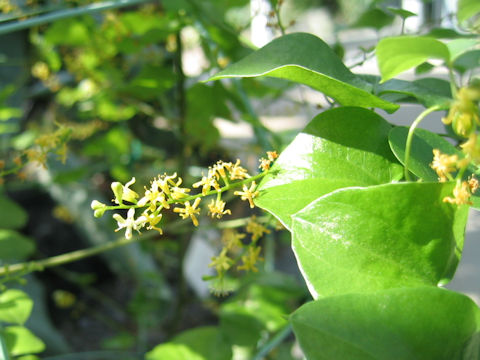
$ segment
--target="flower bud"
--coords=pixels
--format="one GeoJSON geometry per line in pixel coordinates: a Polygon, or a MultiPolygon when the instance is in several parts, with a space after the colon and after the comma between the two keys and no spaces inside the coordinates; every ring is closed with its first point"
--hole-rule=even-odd
{"type": "Polygon", "coordinates": [[[92,211],[93,210],[97,210],[103,208],[107,207],[106,206],[106,205],[96,200],[93,200],[91,204],[92,211]]]}
{"type": "Polygon", "coordinates": [[[104,208],[102,209],[96,209],[94,212],[94,217],[99,218],[103,216],[105,211],[107,210],[104,208]]]}
{"type": "Polygon", "coordinates": [[[111,188],[114,194],[115,198],[114,200],[116,204],[122,205],[123,203],[123,185],[119,182],[114,182],[111,184],[111,188]]]}

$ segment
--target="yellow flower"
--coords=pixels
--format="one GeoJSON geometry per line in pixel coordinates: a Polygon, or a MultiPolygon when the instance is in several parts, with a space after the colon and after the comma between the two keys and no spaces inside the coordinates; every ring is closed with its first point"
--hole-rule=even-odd
{"type": "Polygon", "coordinates": [[[472,86],[470,87],[462,87],[457,93],[456,99],[452,104],[447,117],[442,120],[446,125],[452,124],[452,128],[459,136],[467,137],[475,131],[476,125],[480,125],[480,121],[478,113],[479,111],[477,104],[475,102],[480,99],[480,90],[472,86]]]}
{"type": "Polygon", "coordinates": [[[145,212],[143,214],[146,218],[146,223],[147,221],[149,225],[147,227],[148,230],[152,230],[152,229],[157,231],[161,234],[163,234],[163,232],[161,228],[155,226],[161,221],[162,217],[162,214],[157,214],[151,213],[149,214],[145,212]]]}
{"type": "Polygon", "coordinates": [[[456,165],[458,161],[458,156],[454,155],[448,156],[450,155],[442,154],[439,149],[434,149],[433,152],[434,156],[433,161],[430,166],[436,171],[440,182],[446,182],[447,178],[451,178],[450,173],[456,170],[456,165]]]}
{"type": "Polygon", "coordinates": [[[201,180],[200,181],[193,184],[193,187],[196,188],[202,186],[202,195],[205,195],[209,192],[212,187],[219,191],[220,187],[214,175],[215,173],[211,171],[209,171],[207,176],[203,176],[201,180]]]}
{"type": "Polygon", "coordinates": [[[166,200],[164,192],[159,191],[158,181],[154,180],[151,185],[150,189],[146,189],[143,197],[136,203],[140,206],[144,206],[150,204],[148,209],[152,212],[156,210],[158,201],[164,208],[168,209],[171,207],[166,200]]]}
{"type": "Polygon", "coordinates": [[[218,257],[213,257],[211,258],[212,262],[207,266],[211,267],[215,267],[217,273],[221,274],[229,269],[233,263],[233,260],[227,256],[227,249],[225,248],[224,247],[218,257]]]}
{"type": "Polygon", "coordinates": [[[226,203],[219,199],[213,200],[213,198],[210,204],[208,204],[209,212],[212,218],[217,217],[217,219],[221,219],[223,215],[227,214],[231,215],[231,211],[227,209],[228,210],[224,210],[225,205],[226,203]]]}
{"type": "Polygon", "coordinates": [[[181,218],[186,220],[189,216],[190,217],[195,227],[199,225],[198,220],[196,217],[200,212],[200,209],[197,208],[201,200],[200,198],[197,198],[192,206],[189,201],[184,202],[185,207],[183,208],[174,208],[173,212],[179,213],[179,216],[183,217],[181,218]]]}
{"type": "Polygon", "coordinates": [[[248,249],[248,254],[241,257],[243,264],[243,265],[237,267],[238,270],[244,270],[249,271],[258,272],[258,270],[255,265],[259,261],[263,261],[263,258],[259,257],[260,251],[261,251],[261,247],[255,246],[250,246],[248,249]]]}
{"type": "Polygon", "coordinates": [[[228,164],[227,170],[229,171],[229,176],[230,180],[241,180],[246,179],[250,177],[247,170],[241,166],[240,165],[240,161],[238,158],[235,164],[229,163],[228,164]]]}
{"type": "Polygon", "coordinates": [[[253,199],[258,196],[259,192],[255,191],[257,184],[253,180],[249,189],[245,183],[243,187],[243,191],[236,191],[235,190],[234,195],[238,195],[242,197],[240,198],[245,201],[245,200],[249,200],[250,208],[254,208],[254,206],[253,199]]]}
{"type": "Polygon", "coordinates": [[[133,177],[130,181],[123,185],[119,182],[113,182],[111,185],[112,190],[115,196],[115,198],[113,201],[117,204],[122,205],[124,200],[133,203],[137,203],[136,198],[140,197],[137,193],[129,188],[131,185],[135,183],[135,177],[133,177]]]}
{"type": "Polygon", "coordinates": [[[225,229],[222,234],[221,242],[225,245],[226,249],[234,252],[244,246],[241,240],[247,235],[243,234],[242,234],[233,229],[225,229]]]}
{"type": "Polygon", "coordinates": [[[468,183],[470,190],[471,194],[475,194],[478,189],[479,189],[480,185],[478,180],[473,176],[471,176],[468,181],[468,183]]]}
{"type": "Polygon", "coordinates": [[[468,140],[459,147],[461,147],[464,154],[474,162],[476,163],[480,163],[480,143],[478,137],[476,133],[472,133],[474,134],[471,134],[468,140]]]}
{"type": "Polygon", "coordinates": [[[453,204],[460,205],[469,204],[473,204],[469,201],[471,194],[469,184],[465,181],[463,181],[454,188],[453,193],[453,198],[451,197],[445,197],[442,202],[447,202],[453,204]]]}
{"type": "Polygon", "coordinates": [[[126,239],[132,239],[132,229],[138,231],[145,226],[147,219],[146,217],[142,215],[138,219],[134,219],[135,213],[135,208],[130,208],[127,213],[127,217],[125,220],[120,214],[113,214],[113,218],[117,221],[118,227],[115,231],[118,231],[124,228],[126,229],[125,234],[126,239]]]}
{"type": "Polygon", "coordinates": [[[252,241],[254,242],[256,241],[264,235],[262,234],[267,234],[271,232],[264,226],[256,221],[256,216],[252,216],[249,220],[246,227],[246,231],[251,234],[252,234],[252,241]]]}

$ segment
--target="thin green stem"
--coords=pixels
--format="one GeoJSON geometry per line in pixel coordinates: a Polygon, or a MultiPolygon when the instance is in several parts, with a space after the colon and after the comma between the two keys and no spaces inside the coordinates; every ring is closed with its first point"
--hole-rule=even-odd
{"type": "Polygon", "coordinates": [[[281,343],[291,334],[292,330],[292,328],[290,324],[288,324],[283,328],[269,341],[264,345],[261,348],[257,353],[252,359],[253,360],[260,360],[264,359],[266,355],[267,355],[276,347],[281,343]]]}
{"type": "Polygon", "coordinates": [[[457,94],[457,88],[453,71],[452,66],[448,65],[448,71],[450,83],[451,93],[453,99],[455,99],[457,94]]]}
{"type": "Polygon", "coordinates": [[[435,105],[429,108],[428,108],[421,113],[415,120],[410,127],[407,137],[406,143],[405,154],[404,171],[406,181],[411,181],[409,170],[409,164],[410,158],[411,148],[414,132],[416,128],[425,117],[429,114],[440,109],[440,105],[435,105]]]}
{"type": "Polygon", "coordinates": [[[123,238],[90,248],[78,250],[41,260],[26,262],[3,266],[0,270],[0,276],[13,274],[24,270],[35,271],[42,270],[49,267],[57,266],[76,261],[102,253],[110,250],[137,242],[147,238],[150,236],[145,235],[140,237],[133,237],[130,239],[123,238]]]}
{"type": "Polygon", "coordinates": [[[88,14],[92,14],[101,11],[129,6],[154,1],[152,0],[117,0],[115,1],[106,1],[69,9],[62,10],[47,14],[34,17],[26,20],[13,22],[0,26],[0,35],[22,30],[56,21],[62,19],[88,14]]]}

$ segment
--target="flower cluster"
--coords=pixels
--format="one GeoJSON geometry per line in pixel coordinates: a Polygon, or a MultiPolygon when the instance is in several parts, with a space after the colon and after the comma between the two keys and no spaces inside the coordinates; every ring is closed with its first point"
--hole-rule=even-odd
{"type": "MultiPolygon", "coordinates": [[[[153,179],[149,188],[145,187],[143,197],[131,188],[135,182],[135,177],[124,185],[119,182],[112,182],[111,187],[114,197],[111,201],[116,205],[108,206],[94,199],[91,205],[95,217],[102,217],[107,210],[128,210],[125,218],[118,214],[114,214],[113,218],[117,221],[118,227],[116,231],[125,230],[125,238],[131,239],[135,230],[140,233],[140,229],[156,230],[162,235],[162,230],[159,225],[162,218],[162,211],[170,208],[183,219],[190,219],[195,227],[199,225],[198,217],[201,212],[201,202],[204,197],[212,195],[216,197],[208,203],[208,215],[212,218],[220,219],[225,215],[231,215],[231,210],[225,208],[226,204],[222,199],[222,194],[226,191],[243,186],[242,191],[235,191],[234,195],[239,195],[241,199],[249,202],[250,207],[254,207],[253,199],[259,194],[255,180],[265,175],[266,171],[253,177],[241,166],[240,159],[234,163],[219,161],[213,166],[208,168],[207,175],[202,174],[201,180],[193,184],[193,188],[201,188],[201,193],[191,195],[191,189],[182,186],[183,180],[175,173],[171,175],[164,174],[153,179]]],[[[268,155],[272,160],[277,156],[268,155]]],[[[260,236],[257,229],[256,237],[260,236]]],[[[224,264],[219,268],[227,266],[224,264]]],[[[250,269],[253,267],[245,265],[250,269]]]]}
{"type": "Polygon", "coordinates": [[[262,249],[258,242],[263,235],[271,232],[265,226],[265,219],[259,219],[255,216],[251,216],[246,222],[245,231],[247,233],[242,233],[232,228],[228,228],[223,231],[221,240],[223,247],[218,256],[212,257],[209,267],[215,268],[217,275],[211,279],[211,283],[212,291],[217,294],[224,294],[230,291],[226,277],[227,272],[231,270],[258,272],[257,264],[265,259],[260,256],[262,249]],[[247,235],[250,235],[248,240],[247,235]]]}
{"type": "Polygon", "coordinates": [[[456,99],[453,103],[446,118],[442,120],[446,125],[451,125],[453,131],[459,136],[468,139],[460,145],[460,151],[453,154],[444,154],[438,149],[433,149],[433,160],[430,165],[436,172],[440,182],[453,181],[457,181],[452,196],[445,197],[442,201],[457,205],[472,204],[471,200],[471,196],[475,194],[479,187],[477,179],[472,175],[466,181],[465,179],[469,173],[479,173],[473,170],[480,165],[480,142],[476,130],[480,122],[478,102],[480,99],[480,87],[474,85],[459,89],[456,95],[456,99]]]}

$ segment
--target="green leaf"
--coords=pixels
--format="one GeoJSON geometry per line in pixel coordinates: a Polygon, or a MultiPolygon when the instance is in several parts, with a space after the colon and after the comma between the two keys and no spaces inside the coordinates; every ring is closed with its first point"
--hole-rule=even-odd
{"type": "Polygon", "coordinates": [[[469,19],[480,12],[480,3],[476,0],[459,0],[458,3],[457,18],[460,23],[461,23],[469,19]]]}
{"type": "Polygon", "coordinates": [[[45,344],[36,336],[32,332],[26,328],[22,326],[10,326],[5,328],[2,332],[9,350],[10,354],[14,356],[42,352],[45,348],[45,344]]]}
{"type": "Polygon", "coordinates": [[[402,168],[396,161],[388,146],[387,136],[392,126],[374,112],[362,108],[342,107],[325,111],[313,119],[309,124],[280,155],[269,173],[259,185],[260,195],[256,200],[256,204],[275,215],[288,229],[291,225],[291,216],[317,198],[339,188],[354,186],[365,186],[381,184],[400,179],[402,175],[402,168]]]}
{"type": "MultiPolygon", "coordinates": [[[[439,149],[442,153],[450,155],[461,154],[453,145],[443,138],[436,134],[424,129],[417,128],[414,133],[411,146],[409,165],[409,171],[424,181],[438,181],[438,175],[430,166],[433,160],[433,149],[439,149]]],[[[404,165],[405,159],[405,149],[409,128],[407,127],[394,127],[389,134],[389,141],[392,151],[400,162],[404,165]]]]}
{"type": "Polygon", "coordinates": [[[377,97],[371,93],[371,86],[353,73],[345,66],[329,46],[320,39],[310,34],[302,33],[295,33],[286,35],[274,40],[270,43],[236,63],[229,66],[224,70],[211,77],[207,81],[227,78],[269,76],[281,78],[304,84],[324,93],[345,106],[378,107],[391,112],[396,110],[398,106],[377,97]]]}
{"type": "Polygon", "coordinates": [[[469,340],[479,336],[480,310],[472,300],[465,295],[433,287],[419,287],[387,290],[371,294],[351,294],[331,297],[308,303],[297,310],[291,317],[294,331],[306,356],[310,360],[342,359],[381,360],[387,359],[406,360],[416,359],[429,360],[477,359],[480,349],[477,341],[476,345],[469,340]],[[463,357],[465,344],[471,344],[469,353],[476,354],[472,357],[463,357]]]}
{"type": "Polygon", "coordinates": [[[399,8],[389,7],[387,9],[394,14],[399,16],[403,19],[406,19],[410,17],[417,16],[417,14],[407,10],[399,8]]]}
{"type": "Polygon", "coordinates": [[[450,59],[452,62],[460,56],[465,53],[477,46],[479,43],[478,39],[475,38],[471,39],[466,38],[468,39],[455,39],[450,41],[446,44],[449,50],[450,54],[450,59]]]}
{"type": "Polygon", "coordinates": [[[456,207],[441,201],[444,197],[451,194],[453,187],[452,183],[394,183],[364,188],[352,188],[342,189],[317,199],[293,216],[292,235],[292,246],[302,273],[314,298],[345,293],[362,293],[389,288],[405,286],[435,285],[448,282],[453,275],[461,255],[468,212],[468,206],[456,207]]]}
{"type": "Polygon", "coordinates": [[[31,311],[33,307],[33,301],[27,294],[22,291],[14,289],[9,289],[0,294],[0,321],[22,325],[26,322],[30,315],[31,311]]]}
{"type": "Polygon", "coordinates": [[[408,81],[396,79],[392,79],[379,85],[377,89],[377,94],[385,98],[387,98],[386,94],[402,94],[406,96],[404,97],[397,98],[396,101],[407,101],[415,98],[418,102],[426,107],[430,107],[436,105],[440,106],[445,109],[449,107],[451,100],[451,90],[449,82],[443,79],[431,78],[424,78],[413,81],[408,81]]]}
{"type": "Polygon", "coordinates": [[[456,58],[453,64],[453,67],[462,74],[469,70],[473,69],[478,68],[480,67],[480,50],[472,50],[464,53],[456,58]]]}
{"type": "Polygon", "coordinates": [[[445,44],[440,41],[430,37],[412,36],[402,36],[398,37],[391,37],[382,39],[378,44],[376,50],[376,54],[382,79],[382,83],[413,67],[417,66],[430,59],[440,59],[448,62],[450,59],[449,49],[445,44]]]}
{"type": "Polygon", "coordinates": [[[15,261],[24,260],[34,252],[35,248],[34,242],[29,238],[20,234],[14,230],[0,229],[0,258],[3,262],[8,261],[15,261]]]}
{"type": "Polygon", "coordinates": [[[175,337],[171,342],[163,344],[157,346],[151,351],[146,354],[146,360],[162,360],[166,359],[173,360],[218,360],[231,359],[232,355],[231,348],[229,344],[225,342],[221,333],[218,328],[210,326],[205,326],[186,331],[175,337]]]}
{"type": "Polygon", "coordinates": [[[368,10],[361,14],[360,18],[350,27],[355,28],[372,28],[378,30],[382,29],[384,27],[389,25],[393,23],[394,17],[390,13],[386,12],[379,8],[373,8],[368,10]]]}
{"type": "Polygon", "coordinates": [[[26,224],[27,220],[27,214],[24,209],[7,197],[0,193],[0,209],[2,209],[2,214],[0,217],[0,228],[9,229],[17,229],[22,227],[26,224]]]}

